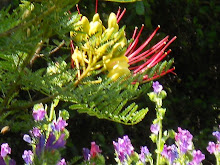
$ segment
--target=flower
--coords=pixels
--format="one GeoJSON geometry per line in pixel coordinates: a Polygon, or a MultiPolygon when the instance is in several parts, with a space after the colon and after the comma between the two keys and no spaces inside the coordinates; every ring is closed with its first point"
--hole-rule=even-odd
{"type": "Polygon", "coordinates": [[[118,138],[118,142],[113,141],[113,143],[114,147],[119,159],[120,159],[121,162],[125,161],[125,159],[133,153],[134,153],[134,147],[133,147],[129,138],[126,134],[125,136],[122,137],[124,138],[118,138]]]}
{"type": "Polygon", "coordinates": [[[29,135],[26,134],[23,136],[23,140],[29,143],[32,143],[31,137],[29,135]]]}
{"type": "Polygon", "coordinates": [[[83,156],[85,160],[90,160],[91,155],[90,154],[90,150],[87,148],[83,148],[83,156]]]}
{"type": "Polygon", "coordinates": [[[90,154],[92,158],[96,157],[98,153],[99,154],[101,151],[101,149],[100,151],[98,144],[97,146],[95,142],[91,142],[91,145],[90,154]]]}
{"type": "Polygon", "coordinates": [[[218,140],[220,143],[220,132],[218,131],[216,131],[212,133],[214,137],[215,136],[217,138],[217,142],[218,140]]]}
{"type": "Polygon", "coordinates": [[[141,146],[141,154],[139,154],[139,157],[142,163],[143,162],[144,164],[145,160],[145,157],[150,154],[149,150],[148,150],[147,146],[141,146]]]}
{"type": "Polygon", "coordinates": [[[53,122],[54,126],[55,127],[53,127],[55,131],[63,131],[64,129],[68,124],[67,122],[66,124],[66,120],[63,120],[62,117],[59,117],[57,121],[55,122],[56,121],[53,122]]]}
{"type": "Polygon", "coordinates": [[[188,164],[193,165],[200,165],[201,162],[205,159],[205,155],[203,154],[202,153],[200,150],[196,150],[198,151],[194,150],[193,153],[193,160],[188,164]]]}
{"type": "Polygon", "coordinates": [[[150,128],[151,132],[155,134],[156,135],[158,135],[159,129],[160,129],[158,124],[152,124],[150,128]]]}
{"type": "MultiPolygon", "coordinates": [[[[166,57],[171,51],[171,50],[166,51],[167,47],[176,39],[176,36],[169,41],[167,36],[159,42],[149,49],[145,51],[144,50],[160,28],[159,25],[155,30],[140,47],[136,48],[138,44],[139,39],[144,27],[144,24],[141,28],[138,34],[136,36],[137,30],[137,26],[135,29],[133,34],[131,43],[129,45],[124,31],[125,27],[124,25],[120,30],[118,24],[123,16],[126,10],[124,9],[122,13],[119,7],[117,14],[111,13],[108,19],[108,27],[106,28],[103,26],[98,13],[93,16],[93,20],[90,22],[84,15],[78,23],[77,21],[74,31],[69,32],[72,39],[70,43],[71,49],[71,64],[73,68],[77,68],[78,79],[80,80],[86,76],[90,75],[90,71],[97,70],[97,69],[102,72],[108,70],[108,77],[112,79],[113,81],[118,79],[119,77],[132,75],[134,76],[139,73],[142,73],[147,70],[152,68],[166,57]],[[74,44],[77,46],[74,49],[74,44]],[[86,75],[82,73],[88,73],[86,75]]],[[[158,70],[153,72],[151,75],[147,75],[147,74],[143,76],[143,82],[150,81],[166,74],[173,71],[175,68],[169,69],[174,60],[170,60],[169,62],[164,62],[162,67],[158,70]]],[[[80,14],[78,7],[77,9],[79,14],[80,14]]],[[[98,1],[96,1],[96,7],[98,1]]]]}
{"type": "Polygon", "coordinates": [[[39,121],[43,120],[45,118],[46,110],[45,112],[44,108],[42,104],[38,104],[34,106],[32,115],[33,115],[34,120],[39,121]]]}
{"type": "Polygon", "coordinates": [[[64,158],[60,160],[57,164],[58,165],[66,165],[65,159],[64,158]]]}
{"type": "Polygon", "coordinates": [[[11,149],[8,144],[9,143],[3,143],[1,146],[1,157],[3,157],[3,158],[7,156],[7,154],[11,154],[11,149]]]}
{"type": "Polygon", "coordinates": [[[45,136],[43,135],[40,136],[39,139],[38,143],[36,145],[36,154],[39,156],[42,152],[44,149],[50,151],[54,150],[55,149],[63,148],[65,146],[66,142],[64,139],[65,138],[65,134],[61,134],[59,138],[58,137],[57,141],[55,136],[51,131],[49,135],[45,145],[45,136]]]}
{"type": "Polygon", "coordinates": [[[34,127],[33,130],[30,131],[31,134],[35,137],[40,137],[41,133],[40,129],[36,127],[34,127]]]}
{"type": "Polygon", "coordinates": [[[167,159],[168,159],[169,163],[172,164],[174,160],[178,157],[178,154],[176,145],[172,144],[174,145],[169,146],[168,147],[165,143],[163,151],[162,150],[161,155],[167,159]]]}
{"type": "Polygon", "coordinates": [[[209,153],[211,154],[216,152],[217,145],[213,142],[209,142],[207,148],[206,148],[209,153]]]}
{"type": "Polygon", "coordinates": [[[189,150],[193,149],[192,148],[192,139],[193,137],[188,130],[182,130],[179,126],[178,128],[178,133],[175,134],[175,139],[179,148],[180,148],[180,152],[185,153],[189,150]]]}
{"type": "Polygon", "coordinates": [[[163,87],[164,86],[160,85],[158,81],[154,82],[153,83],[153,88],[155,93],[160,93],[162,91],[163,87]]]}
{"type": "Polygon", "coordinates": [[[26,151],[28,150],[24,150],[24,152],[22,156],[22,157],[24,160],[26,164],[32,164],[32,163],[34,156],[33,152],[30,150],[26,151]]]}

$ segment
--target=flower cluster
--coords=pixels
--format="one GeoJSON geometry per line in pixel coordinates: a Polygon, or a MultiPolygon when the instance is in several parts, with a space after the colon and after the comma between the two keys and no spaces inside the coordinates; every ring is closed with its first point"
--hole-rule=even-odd
{"type": "MultiPolygon", "coordinates": [[[[152,39],[160,28],[159,25],[155,30],[140,47],[136,48],[138,44],[139,39],[144,27],[144,24],[137,34],[137,26],[135,29],[131,40],[128,41],[125,34],[125,26],[119,29],[119,25],[118,25],[126,10],[125,8],[122,13],[120,7],[117,14],[113,13],[110,14],[108,20],[108,28],[104,27],[96,9],[96,13],[93,17],[92,21],[89,22],[88,18],[84,16],[81,17],[80,21],[76,23],[74,27],[74,31],[70,31],[71,41],[71,57],[72,61],[71,64],[73,68],[77,67],[78,73],[78,79],[79,81],[86,76],[90,75],[92,71],[97,70],[100,72],[98,73],[108,70],[108,76],[113,80],[115,80],[122,76],[135,75],[139,73],[142,73],[149,69],[153,67],[164,59],[171,51],[171,50],[166,51],[167,47],[177,38],[173,37],[169,42],[168,35],[148,50],[145,50],[147,46],[152,39]]],[[[166,74],[173,71],[175,68],[169,69],[173,62],[171,59],[168,63],[164,62],[164,66],[161,71],[156,71],[150,76],[147,74],[143,76],[143,82],[150,81],[166,74]]],[[[78,13],[80,14],[79,8],[78,13]]]]}
{"type": "MultiPolygon", "coordinates": [[[[208,143],[207,150],[210,154],[214,154],[216,158],[216,161],[219,162],[220,162],[220,131],[215,131],[211,134],[216,137],[217,141],[216,143],[211,141],[208,143]]],[[[220,124],[219,127],[220,129],[220,124]]]]}
{"type": "MultiPolygon", "coordinates": [[[[65,159],[60,159],[60,156],[58,150],[65,147],[66,142],[65,137],[66,139],[66,135],[64,132],[65,128],[68,124],[65,122],[67,121],[62,118],[64,117],[61,112],[60,115],[56,121],[54,115],[54,120],[50,121],[50,120],[47,115],[46,110],[45,108],[44,110],[43,104],[36,104],[33,109],[33,113],[32,114],[37,126],[30,130],[30,135],[26,134],[23,136],[23,140],[27,142],[32,146],[33,150],[25,150],[22,156],[26,164],[35,164],[36,162],[39,164],[45,162],[44,158],[46,154],[48,158],[48,161],[53,162],[53,161],[59,165],[65,165],[65,159]],[[56,157],[53,156],[56,155],[56,157]]],[[[51,115],[53,112],[52,110],[51,115]]]]}
{"type": "Polygon", "coordinates": [[[205,155],[199,150],[194,150],[193,147],[193,143],[192,141],[193,137],[189,131],[187,130],[183,130],[182,128],[178,127],[178,133],[175,134],[176,145],[174,144],[170,145],[172,146],[167,146],[165,143],[163,150],[161,154],[169,163],[170,164],[176,164],[180,163],[180,164],[184,163],[188,163],[190,165],[200,165],[201,162],[205,159],[205,155]]]}

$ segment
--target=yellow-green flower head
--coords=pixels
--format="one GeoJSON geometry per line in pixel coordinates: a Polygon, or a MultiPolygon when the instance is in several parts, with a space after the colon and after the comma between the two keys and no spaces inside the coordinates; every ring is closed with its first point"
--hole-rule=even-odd
{"type": "Polygon", "coordinates": [[[70,35],[73,40],[76,47],[71,57],[74,64],[78,70],[78,78],[80,74],[85,75],[85,70],[88,77],[90,71],[99,70],[104,71],[108,71],[108,77],[114,79],[112,80],[117,80],[120,76],[125,75],[129,75],[130,73],[127,56],[124,55],[127,49],[127,44],[128,46],[127,40],[125,36],[124,25],[120,30],[118,24],[116,15],[113,13],[111,13],[108,19],[108,28],[104,27],[97,12],[90,23],[87,17],[83,16],[80,21],[75,24],[74,31],[70,32],[70,35]]]}

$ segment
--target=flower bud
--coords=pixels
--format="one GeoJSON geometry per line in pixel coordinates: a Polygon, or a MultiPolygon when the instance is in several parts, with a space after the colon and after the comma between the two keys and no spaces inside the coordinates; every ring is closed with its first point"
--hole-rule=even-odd
{"type": "Polygon", "coordinates": [[[115,14],[116,13],[111,13],[108,20],[108,28],[116,28],[117,32],[118,31],[118,27],[119,29],[117,22],[117,18],[115,14]]]}

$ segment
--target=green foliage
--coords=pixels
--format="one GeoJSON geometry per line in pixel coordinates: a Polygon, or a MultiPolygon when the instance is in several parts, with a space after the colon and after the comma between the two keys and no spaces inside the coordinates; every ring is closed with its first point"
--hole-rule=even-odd
{"type": "MultiPolygon", "coordinates": [[[[135,124],[141,121],[148,111],[147,107],[139,110],[137,104],[133,102],[150,88],[151,83],[145,84],[140,86],[139,83],[133,84],[133,82],[142,79],[142,74],[132,78],[122,78],[115,82],[102,77],[99,77],[99,71],[93,71],[90,76],[81,80],[77,80],[77,69],[70,69],[70,50],[69,46],[70,42],[69,32],[75,30],[75,24],[80,20],[80,16],[75,12],[69,15],[68,11],[78,2],[69,0],[63,2],[56,0],[50,0],[48,1],[23,1],[16,9],[12,10],[9,7],[0,11],[0,20],[2,24],[0,28],[0,112],[2,121],[8,119],[15,114],[18,116],[12,120],[16,120],[20,117],[23,120],[29,120],[26,118],[22,118],[22,116],[27,116],[28,110],[38,103],[47,103],[55,99],[67,102],[71,105],[70,108],[78,110],[81,113],[85,113],[102,119],[106,119],[129,125],[135,124]],[[101,83],[96,83],[97,76],[101,83]]],[[[174,60],[161,63],[145,71],[149,78],[154,77],[156,72],[159,76],[164,70],[168,70],[174,60]]],[[[70,118],[64,114],[60,114],[66,118],[70,118]]]]}

